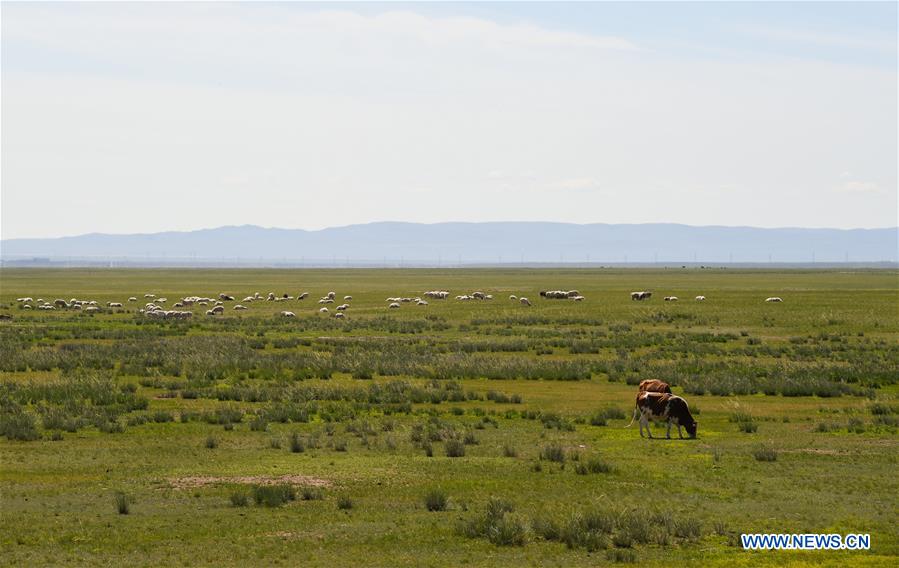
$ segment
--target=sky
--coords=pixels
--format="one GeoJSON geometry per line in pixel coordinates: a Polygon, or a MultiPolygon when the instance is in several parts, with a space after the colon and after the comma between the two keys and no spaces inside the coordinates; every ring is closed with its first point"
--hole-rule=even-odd
{"type": "Polygon", "coordinates": [[[673,223],[732,226],[865,228],[897,226],[897,3],[387,3],[2,3],[0,17],[0,235],[3,239],[102,233],[140,233],[237,225],[313,229],[378,221],[554,221],[580,223],[673,223]]]}

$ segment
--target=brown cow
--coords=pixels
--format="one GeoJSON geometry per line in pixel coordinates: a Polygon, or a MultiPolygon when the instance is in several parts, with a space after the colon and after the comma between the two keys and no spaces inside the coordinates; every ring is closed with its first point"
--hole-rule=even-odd
{"type": "Polygon", "coordinates": [[[663,381],[656,379],[647,379],[640,382],[638,388],[638,392],[647,392],[672,393],[672,391],[669,384],[663,381]]]}
{"type": "Polygon", "coordinates": [[[667,393],[643,392],[638,394],[637,398],[634,418],[640,413],[640,433],[642,438],[644,426],[650,438],[653,437],[650,430],[649,421],[667,422],[666,438],[670,439],[671,424],[677,425],[679,437],[683,439],[681,427],[685,428],[690,438],[696,438],[697,424],[690,412],[686,401],[681,397],[667,393]]]}

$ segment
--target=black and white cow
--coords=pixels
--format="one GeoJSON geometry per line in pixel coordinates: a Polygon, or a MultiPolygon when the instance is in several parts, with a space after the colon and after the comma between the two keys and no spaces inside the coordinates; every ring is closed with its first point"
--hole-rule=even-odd
{"type": "Polygon", "coordinates": [[[647,392],[640,392],[637,397],[634,419],[639,415],[641,437],[643,437],[643,429],[646,428],[649,438],[653,438],[649,424],[650,420],[658,422],[667,422],[666,438],[670,439],[671,425],[677,425],[679,437],[683,438],[681,428],[685,428],[690,438],[695,438],[697,431],[697,423],[693,418],[690,412],[686,401],[680,397],[669,393],[647,392]]]}

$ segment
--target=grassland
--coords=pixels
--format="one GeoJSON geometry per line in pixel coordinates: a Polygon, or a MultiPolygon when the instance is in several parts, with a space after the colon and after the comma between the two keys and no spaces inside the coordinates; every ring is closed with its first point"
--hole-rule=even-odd
{"type": "Polygon", "coordinates": [[[7,565],[487,565],[590,565],[634,561],[650,565],[897,565],[897,460],[899,445],[899,275],[894,271],[611,270],[2,270],[0,280],[0,349],[0,563],[7,565]],[[649,377],[667,379],[688,400],[700,425],[697,440],[640,439],[636,426],[627,429],[637,380],[649,377]],[[252,302],[247,310],[207,318],[198,306],[191,321],[151,321],[137,312],[148,292],[170,299],[224,292],[240,298],[256,293],[312,293],[307,301],[252,302]],[[743,532],[871,533],[872,550],[864,552],[744,552],[737,542],[743,532]],[[124,302],[124,307],[93,313],[20,309],[16,297],[124,302]],[[494,301],[431,300],[429,306],[386,307],[386,296],[418,296],[431,289],[494,294],[494,301]],[[330,291],[354,296],[344,321],[318,314],[317,298],[330,291]],[[540,300],[539,289],[579,289],[584,302],[540,300]],[[646,288],[656,293],[649,302],[631,302],[627,293],[646,288]],[[531,298],[531,308],[509,300],[510,294],[531,298]],[[763,303],[773,294],[785,298],[782,304],[763,303]],[[296,319],[279,318],[281,310],[295,311],[296,319]]]}

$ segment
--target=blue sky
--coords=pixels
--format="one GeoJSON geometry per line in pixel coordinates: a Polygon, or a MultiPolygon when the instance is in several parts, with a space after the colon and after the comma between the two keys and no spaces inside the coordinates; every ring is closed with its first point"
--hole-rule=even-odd
{"type": "Polygon", "coordinates": [[[2,3],[2,238],[52,236],[90,232],[145,232],[235,224],[311,228],[384,220],[417,221],[541,220],[579,222],[669,222],[753,226],[874,227],[897,225],[897,3],[372,3],[32,4],[2,3]],[[150,199],[154,215],[120,214],[150,199]]]}

